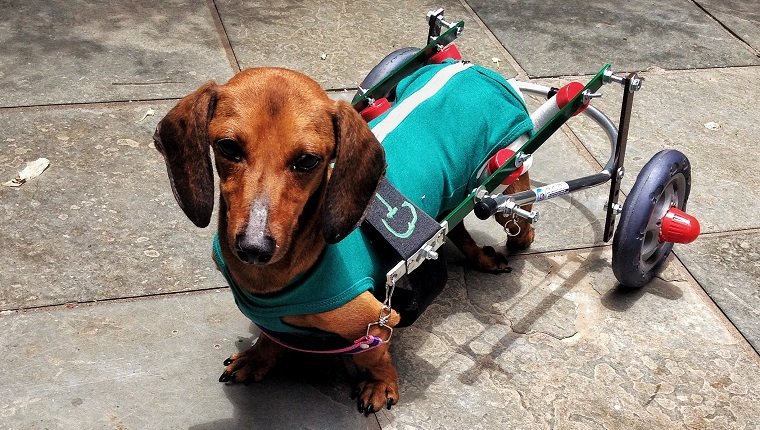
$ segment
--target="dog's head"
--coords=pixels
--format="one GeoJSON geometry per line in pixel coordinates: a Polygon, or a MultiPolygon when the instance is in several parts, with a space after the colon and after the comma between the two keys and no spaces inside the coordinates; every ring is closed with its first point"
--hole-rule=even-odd
{"type": "Polygon", "coordinates": [[[354,229],[361,220],[386,166],[382,148],[358,113],[348,103],[331,101],[315,81],[297,72],[274,68],[257,68],[240,72],[226,84],[207,83],[180,101],[158,124],[154,138],[156,147],[164,155],[173,192],[180,206],[191,221],[199,227],[208,226],[213,209],[214,185],[210,146],[220,180],[221,201],[220,230],[238,257],[245,262],[257,264],[273,263],[282,259],[305,229],[319,229],[328,243],[337,242],[354,229]]]}

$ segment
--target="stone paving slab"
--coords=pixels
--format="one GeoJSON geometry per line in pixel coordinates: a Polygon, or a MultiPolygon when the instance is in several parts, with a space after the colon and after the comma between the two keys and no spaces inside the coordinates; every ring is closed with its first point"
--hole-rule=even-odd
{"type": "Polygon", "coordinates": [[[729,33],[689,0],[662,2],[652,0],[633,2],[620,0],[603,2],[565,1],[534,2],[529,4],[513,0],[501,2],[486,0],[468,0],[472,8],[530,76],[549,76],[594,74],[604,63],[611,62],[621,70],[644,70],[652,66],[673,69],[680,69],[756,65],[760,63],[760,58],[748,50],[729,33]]]}
{"type": "Polygon", "coordinates": [[[162,157],[152,146],[152,136],[156,124],[174,102],[161,102],[0,110],[0,123],[6,124],[0,131],[0,182],[13,179],[26,162],[43,156],[52,162],[47,171],[16,190],[0,185],[0,242],[4,244],[0,253],[0,310],[219,287],[208,278],[215,273],[210,257],[211,229],[197,229],[186,219],[175,202],[168,182],[162,157]],[[140,121],[148,109],[155,109],[155,115],[140,121]]]}
{"type": "MultiPolygon", "coordinates": [[[[355,88],[373,66],[387,54],[397,49],[410,46],[423,47],[426,43],[427,32],[426,13],[438,7],[444,7],[449,21],[465,20],[465,31],[457,43],[466,59],[489,65],[493,56],[504,60],[503,50],[478,24],[475,18],[456,0],[435,1],[419,0],[408,2],[362,0],[312,3],[295,2],[290,0],[259,1],[223,0],[216,2],[233,48],[242,68],[258,66],[279,66],[298,70],[312,77],[327,89],[355,88]]],[[[501,62],[499,71],[507,76],[513,76],[517,73],[505,62],[501,62]]]]}
{"type": "MultiPolygon", "coordinates": [[[[588,251],[518,256],[513,274],[491,275],[464,270],[454,258],[448,288],[412,328],[397,331],[392,351],[399,370],[402,401],[395,409],[379,414],[381,428],[626,428],[753,428],[759,425],[755,407],[759,401],[760,366],[757,355],[728,325],[677,263],[672,263],[660,279],[638,291],[615,290],[608,247],[588,251]]],[[[256,332],[236,309],[228,289],[134,300],[0,313],[1,346],[6,358],[0,363],[0,428],[179,428],[202,429],[265,428],[374,428],[375,423],[357,414],[349,396],[349,373],[340,360],[298,356],[287,361],[265,382],[248,386],[226,386],[216,382],[224,360],[230,353],[250,346],[256,332]]]]}
{"type": "MultiPolygon", "coordinates": [[[[704,232],[728,231],[760,227],[760,201],[752,196],[760,187],[760,165],[756,162],[760,147],[760,142],[757,138],[757,110],[754,102],[760,95],[760,88],[748,83],[757,77],[760,67],[672,72],[660,71],[646,73],[643,87],[635,96],[626,160],[626,175],[622,185],[624,190],[630,190],[640,169],[658,151],[669,148],[680,150],[688,156],[692,164],[692,187],[687,209],[698,217],[704,232]]],[[[599,161],[606,158],[609,150],[604,135],[587,125],[591,122],[583,118],[577,123],[571,123],[571,127],[583,143],[599,161]]],[[[620,90],[604,87],[604,98],[594,101],[617,122],[620,108],[620,90]]]]}
{"type": "Polygon", "coordinates": [[[744,41],[756,50],[760,51],[760,1],[756,0],[699,0],[697,3],[713,16],[726,26],[744,41]]]}
{"type": "Polygon", "coordinates": [[[215,292],[79,306],[50,308],[43,310],[0,314],[0,347],[4,356],[0,364],[0,429],[188,429],[192,430],[326,428],[364,429],[376,419],[359,415],[351,399],[346,369],[341,360],[293,358],[264,383],[247,386],[227,386],[217,381],[223,367],[222,362],[232,353],[250,346],[254,336],[249,323],[237,310],[229,290],[215,292]]]}
{"type": "MultiPolygon", "coordinates": [[[[760,91],[745,83],[758,73],[758,67],[679,72],[653,71],[642,74],[645,78],[644,87],[636,94],[626,159],[626,176],[621,187],[626,193],[630,190],[640,169],[657,151],[670,148],[677,149],[687,154],[692,164],[692,187],[687,209],[698,217],[703,233],[736,232],[732,235],[704,236],[691,245],[675,245],[674,251],[700,283],[747,339],[757,347],[760,337],[755,309],[760,305],[756,283],[750,282],[758,277],[760,267],[744,260],[753,250],[740,248],[752,242],[754,237],[741,231],[760,227],[760,218],[756,216],[760,208],[753,190],[760,189],[760,170],[754,156],[760,149],[756,136],[754,100],[760,91]],[[732,256],[741,252],[746,253],[742,258],[732,256]]],[[[608,153],[608,144],[604,135],[594,128],[590,121],[583,117],[570,123],[572,130],[601,163],[608,153]]],[[[604,87],[604,97],[593,102],[617,122],[621,97],[618,88],[604,87]]],[[[560,86],[566,80],[542,81],[547,85],[560,86]]]]}
{"type": "Polygon", "coordinates": [[[512,262],[515,269],[510,275],[492,275],[451,267],[449,286],[414,326],[398,334],[394,348],[400,376],[401,402],[395,409],[378,414],[383,429],[469,428],[474,429],[513,428],[621,428],[632,429],[679,428],[742,429],[760,426],[756,409],[760,396],[755,388],[760,381],[758,356],[724,319],[676,261],[670,264],[663,275],[641,290],[618,289],[611,271],[609,247],[581,252],[564,252],[516,257],[512,262]]]}
{"type": "MultiPolygon", "coordinates": [[[[239,348],[246,348],[256,335],[236,309],[227,290],[11,312],[1,310],[219,287],[225,283],[212,267],[208,247],[212,231],[194,228],[176,206],[164,173],[163,160],[149,144],[155,124],[174,102],[0,110],[0,181],[13,177],[25,161],[46,155],[54,163],[45,174],[16,191],[0,187],[0,428],[377,428],[377,420],[360,417],[348,397],[348,375],[341,361],[294,358],[262,385],[228,387],[217,382],[222,360],[239,348]],[[157,115],[137,123],[149,106],[157,115]]],[[[640,291],[618,290],[610,269],[610,247],[547,253],[545,251],[598,244],[606,192],[598,188],[538,206],[543,213],[533,253],[511,258],[514,273],[489,276],[464,269],[457,252],[446,252],[452,261],[449,288],[413,328],[397,331],[394,352],[399,369],[403,403],[378,415],[382,428],[758,428],[760,359],[675,258],[661,276],[640,291]]],[[[0,106],[179,97],[211,78],[224,81],[231,73],[210,3],[196,0],[159,7],[142,2],[127,5],[101,5],[96,12],[66,2],[5,3],[0,5],[0,106]],[[27,49],[34,62],[17,57],[27,49]]],[[[629,189],[635,174],[654,152],[668,146],[687,151],[696,171],[690,206],[710,234],[675,254],[756,347],[758,190],[753,83],[759,67],[702,71],[646,72],[645,91],[638,93],[624,189],[629,189]]],[[[592,73],[611,60],[616,70],[656,65],[671,68],[760,64],[760,59],[689,1],[578,5],[578,3],[532,4],[515,13],[516,6],[494,5],[516,20],[502,22],[477,10],[531,76],[592,73]],[[592,32],[547,25],[555,15],[576,24],[589,6],[597,18],[592,32]],[[588,50],[602,35],[615,43],[588,50]]],[[[243,67],[262,64],[303,69],[329,87],[351,87],[389,50],[416,43],[425,35],[424,13],[437,4],[344,2],[307,7],[290,4],[216,2],[243,67]]],[[[608,149],[603,133],[582,120],[571,124],[574,135],[555,135],[535,171],[538,184],[597,168],[584,146],[603,164],[608,149]]],[[[504,52],[457,1],[447,6],[447,17],[464,19],[468,27],[460,43],[465,56],[486,64],[504,52]]],[[[741,25],[721,16],[713,2],[699,2],[732,30],[744,38],[741,25]]],[[[494,224],[474,232],[483,240],[504,243],[494,224]]],[[[616,120],[620,102],[606,95],[599,103],[616,120]]],[[[752,20],[751,2],[735,16],[752,20]]],[[[498,65],[507,77],[516,73],[505,60],[498,65]]],[[[753,26],[745,40],[752,45],[753,26]]]]}
{"type": "Polygon", "coordinates": [[[205,0],[163,3],[144,0],[128,2],[73,2],[65,0],[3,1],[0,5],[0,106],[15,106],[179,97],[193,90],[209,79],[225,80],[231,76],[233,68],[227,57],[210,8],[205,0]]]}
{"type": "Polygon", "coordinates": [[[717,234],[702,237],[695,243],[677,248],[676,253],[694,277],[756,350],[760,352],[760,275],[760,231],[749,231],[730,234],[717,234]]]}

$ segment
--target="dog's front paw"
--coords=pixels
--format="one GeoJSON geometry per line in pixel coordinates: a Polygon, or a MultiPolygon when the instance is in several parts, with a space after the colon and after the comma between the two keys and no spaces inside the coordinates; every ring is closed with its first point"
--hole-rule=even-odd
{"type": "Polygon", "coordinates": [[[281,347],[262,335],[254,345],[246,351],[234,354],[224,361],[225,368],[222,374],[219,378],[219,382],[232,383],[238,383],[260,382],[273,367],[276,363],[281,351],[281,347]]]}
{"type": "Polygon", "coordinates": [[[475,258],[470,260],[475,269],[486,272],[495,273],[508,273],[512,271],[512,268],[508,265],[508,261],[506,255],[497,251],[492,246],[485,246],[480,251],[475,258]]]}
{"type": "Polygon", "coordinates": [[[389,409],[398,402],[399,397],[398,390],[398,386],[395,380],[389,381],[366,380],[359,383],[357,387],[358,399],[357,404],[359,412],[367,416],[371,413],[380,411],[383,407],[389,409]]]}

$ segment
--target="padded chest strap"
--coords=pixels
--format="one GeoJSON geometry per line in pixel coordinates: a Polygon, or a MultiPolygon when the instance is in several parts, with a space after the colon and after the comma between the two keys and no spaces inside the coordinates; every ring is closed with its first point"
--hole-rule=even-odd
{"type": "Polygon", "coordinates": [[[369,207],[363,226],[382,238],[396,253],[400,261],[387,275],[387,281],[388,285],[416,268],[427,259],[434,259],[438,257],[435,250],[443,244],[447,230],[446,224],[440,224],[399,192],[385,177],[379,185],[377,192],[369,207]]]}

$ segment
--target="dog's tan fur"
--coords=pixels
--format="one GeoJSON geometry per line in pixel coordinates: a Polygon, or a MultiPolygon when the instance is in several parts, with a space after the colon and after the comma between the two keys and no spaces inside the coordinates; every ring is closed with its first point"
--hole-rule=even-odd
{"type": "MultiPolygon", "coordinates": [[[[268,294],[282,290],[291,278],[312,266],[326,245],[338,241],[351,231],[361,219],[385,168],[383,150],[359,114],[348,103],[332,101],[316,82],[301,74],[286,69],[258,68],[240,72],[223,86],[209,82],[181,100],[158,125],[155,137],[156,145],[165,158],[175,196],[188,217],[198,226],[208,226],[213,206],[214,185],[208,147],[212,148],[220,182],[218,234],[223,255],[233,279],[242,288],[254,294],[268,294]],[[236,247],[245,235],[265,235],[277,244],[267,261],[251,264],[238,258],[236,247]],[[293,166],[302,154],[318,157],[318,165],[309,171],[300,171],[293,166]],[[232,159],[219,147],[223,139],[231,139],[240,151],[240,159],[232,159]]],[[[377,321],[382,305],[371,293],[365,292],[341,307],[325,313],[285,317],[284,321],[295,326],[313,328],[337,334],[351,341],[365,334],[368,324],[377,321]]],[[[398,402],[397,375],[387,345],[354,356],[354,361],[367,377],[359,386],[359,409],[367,414],[398,402]]],[[[227,361],[223,376],[232,381],[260,380],[276,363],[283,348],[263,335],[250,350],[232,356],[227,361]]],[[[449,235],[477,269],[496,272],[508,270],[505,255],[478,247],[461,223],[449,235]]],[[[510,246],[524,248],[533,240],[530,224],[523,223],[521,235],[510,238],[510,246]]],[[[515,192],[529,188],[526,174],[506,191],[515,192]]],[[[393,311],[388,325],[395,326],[399,321],[399,315],[393,311]]],[[[385,329],[373,328],[373,334],[386,338],[385,329]]]]}

